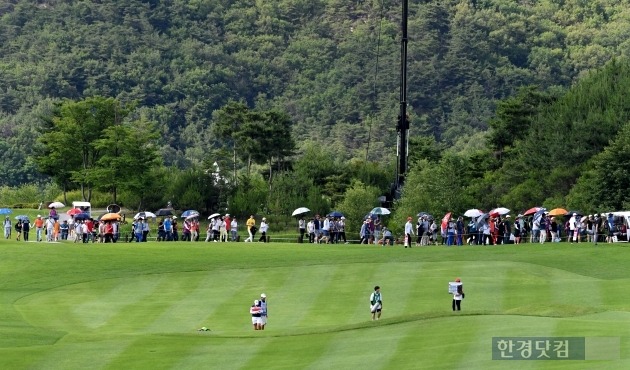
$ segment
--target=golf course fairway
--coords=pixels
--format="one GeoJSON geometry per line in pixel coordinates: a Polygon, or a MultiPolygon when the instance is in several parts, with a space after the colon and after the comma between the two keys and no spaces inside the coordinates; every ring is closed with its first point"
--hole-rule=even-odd
{"type": "Polygon", "coordinates": [[[4,369],[482,369],[630,369],[630,298],[629,247],[625,244],[529,244],[500,246],[426,247],[403,248],[360,245],[324,245],[277,243],[207,243],[199,242],[90,244],[21,242],[2,240],[0,244],[0,367],[4,369]],[[495,338],[583,338],[586,342],[585,359],[492,359],[495,338]],[[267,295],[269,318],[265,331],[253,331],[249,308],[262,292],[267,295]],[[460,312],[453,312],[447,283],[461,277],[466,295],[460,312]],[[381,320],[372,321],[369,310],[369,296],[377,284],[382,288],[383,308],[381,320]],[[613,343],[599,349],[595,343],[613,343]]]}

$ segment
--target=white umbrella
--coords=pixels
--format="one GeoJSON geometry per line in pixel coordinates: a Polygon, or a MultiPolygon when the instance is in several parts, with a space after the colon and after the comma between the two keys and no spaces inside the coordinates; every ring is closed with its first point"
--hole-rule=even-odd
{"type": "Polygon", "coordinates": [[[59,202],[53,202],[48,205],[48,208],[62,208],[66,206],[63,203],[59,202]]]}
{"type": "Polygon", "coordinates": [[[134,217],[134,219],[143,218],[143,219],[150,218],[155,218],[156,216],[153,212],[145,211],[146,212],[141,212],[137,213],[134,217]]]}
{"type": "Polygon", "coordinates": [[[219,213],[215,213],[211,215],[207,218],[210,219],[212,219],[221,215],[219,213]]]}
{"type": "Polygon", "coordinates": [[[292,216],[294,216],[307,213],[311,210],[305,207],[300,207],[293,211],[292,216]]]}
{"type": "Polygon", "coordinates": [[[465,217],[468,217],[475,218],[480,216],[485,213],[478,209],[468,209],[464,214],[465,217]]]}
{"type": "Polygon", "coordinates": [[[510,210],[504,207],[498,207],[489,212],[491,214],[495,214],[495,213],[500,215],[504,215],[510,213],[510,210]]]}
{"type": "Polygon", "coordinates": [[[377,207],[373,209],[372,208],[371,214],[380,215],[388,215],[392,213],[386,208],[381,207],[377,207]]]}

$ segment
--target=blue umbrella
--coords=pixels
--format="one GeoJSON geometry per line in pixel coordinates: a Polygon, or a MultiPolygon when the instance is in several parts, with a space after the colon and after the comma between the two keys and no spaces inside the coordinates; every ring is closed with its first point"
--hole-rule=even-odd
{"type": "Polygon", "coordinates": [[[90,215],[87,213],[81,213],[74,216],[75,221],[76,220],[86,220],[90,218],[90,215]]]}
{"type": "Polygon", "coordinates": [[[199,215],[199,212],[195,210],[185,210],[187,211],[183,212],[181,216],[185,218],[190,216],[194,214],[199,215]]]}
{"type": "Polygon", "coordinates": [[[0,215],[4,215],[12,213],[12,210],[7,208],[0,208],[0,215]]]}
{"type": "Polygon", "coordinates": [[[329,212],[328,216],[333,217],[337,217],[337,218],[345,216],[340,212],[338,211],[334,211],[330,213],[329,212]]]}
{"type": "Polygon", "coordinates": [[[30,218],[26,215],[19,215],[15,217],[16,220],[20,220],[25,221],[23,220],[27,220],[30,218]]]}

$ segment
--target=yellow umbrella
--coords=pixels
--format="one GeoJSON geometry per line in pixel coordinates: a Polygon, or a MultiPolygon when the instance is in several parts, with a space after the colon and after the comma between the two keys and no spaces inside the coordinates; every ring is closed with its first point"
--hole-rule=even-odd
{"type": "Polygon", "coordinates": [[[560,208],[556,208],[549,211],[549,215],[552,216],[563,216],[569,213],[568,212],[566,209],[560,208]]]}
{"type": "Polygon", "coordinates": [[[120,220],[121,218],[121,216],[119,214],[115,213],[107,213],[100,218],[101,221],[111,221],[120,220]]]}

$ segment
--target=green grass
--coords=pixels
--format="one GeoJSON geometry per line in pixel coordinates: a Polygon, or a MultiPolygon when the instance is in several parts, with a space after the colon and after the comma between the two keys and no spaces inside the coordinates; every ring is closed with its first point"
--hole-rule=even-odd
{"type": "Polygon", "coordinates": [[[225,369],[443,369],[544,368],[617,369],[630,368],[630,301],[627,297],[629,250],[626,245],[557,244],[492,247],[431,247],[410,249],[352,245],[318,245],[279,243],[121,243],[115,244],[29,243],[1,240],[0,251],[0,367],[10,369],[187,369],[202,368],[225,369]],[[497,336],[612,336],[621,338],[621,360],[611,361],[491,361],[491,338],[497,336]],[[270,314],[268,328],[263,332],[252,330],[248,308],[262,291],[268,295],[270,314]],[[446,284],[456,277],[462,277],[466,293],[462,312],[452,313],[446,284]],[[381,285],[384,298],[383,318],[375,323],[369,319],[368,298],[374,285],[381,285]],[[211,332],[197,332],[202,325],[210,328],[211,332]]]}

